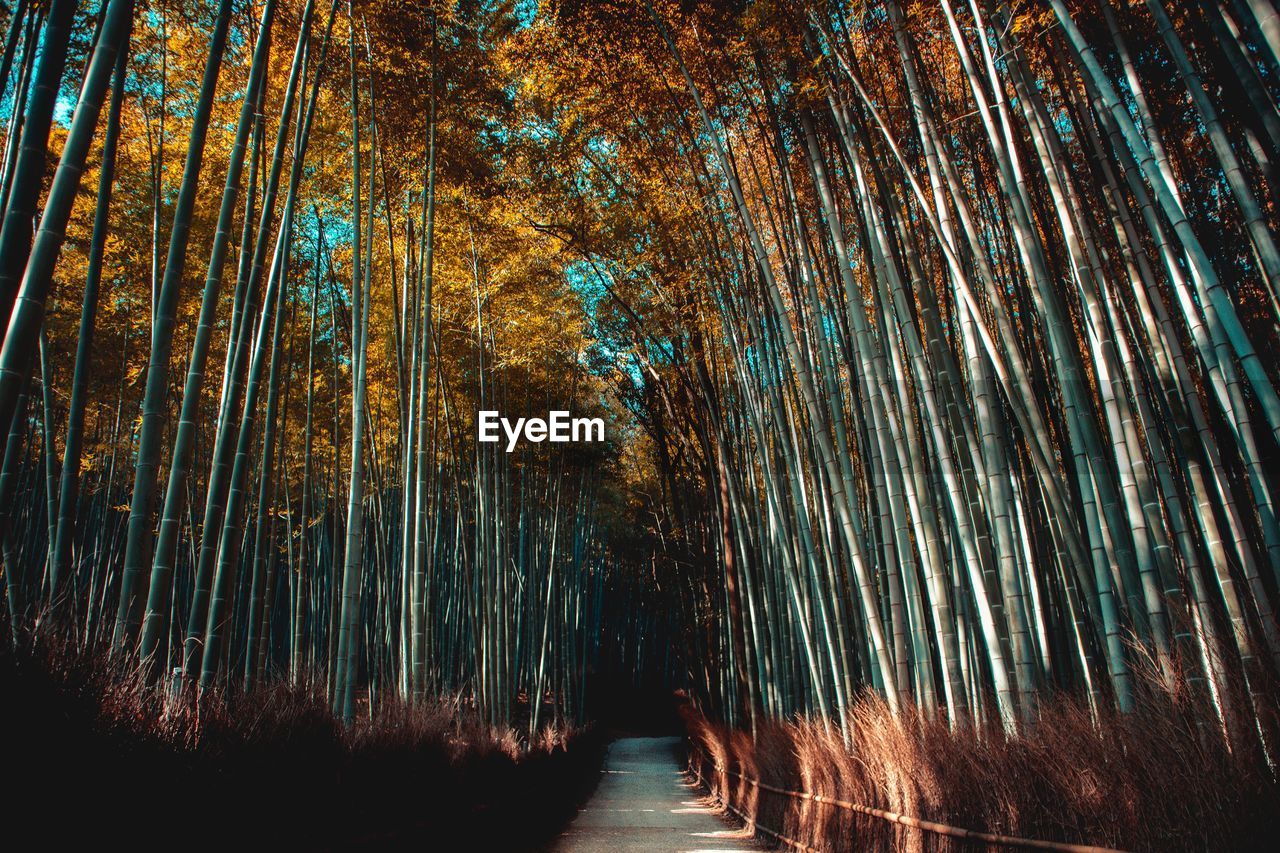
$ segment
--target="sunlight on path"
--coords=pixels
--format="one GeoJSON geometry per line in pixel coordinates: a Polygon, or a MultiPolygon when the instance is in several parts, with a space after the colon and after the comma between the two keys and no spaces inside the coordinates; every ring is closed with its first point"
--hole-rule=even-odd
{"type": "Polygon", "coordinates": [[[610,747],[602,777],[595,793],[553,849],[557,853],[698,853],[705,851],[754,851],[763,850],[743,831],[728,827],[705,798],[680,772],[677,755],[680,738],[665,738],[631,738],[615,741],[610,747]]]}

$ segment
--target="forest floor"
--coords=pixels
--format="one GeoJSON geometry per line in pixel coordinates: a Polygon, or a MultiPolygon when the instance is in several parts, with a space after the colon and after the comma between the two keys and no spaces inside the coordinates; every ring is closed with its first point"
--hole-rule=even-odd
{"type": "Polygon", "coordinates": [[[9,831],[56,849],[87,849],[127,838],[131,850],[222,851],[244,847],[312,850],[477,850],[510,853],[540,850],[560,833],[592,790],[604,753],[606,734],[591,728],[556,728],[526,744],[513,730],[490,728],[455,702],[444,700],[410,705],[386,702],[348,728],[335,719],[322,692],[273,683],[229,696],[212,695],[205,703],[168,702],[141,686],[112,658],[49,641],[15,650],[0,641],[0,730],[8,735],[0,768],[0,810],[9,831]],[[75,803],[76,820],[65,820],[66,803],[75,803]]]}
{"type": "Polygon", "coordinates": [[[720,817],[715,807],[681,772],[678,756],[683,739],[676,737],[637,737],[618,739],[610,745],[598,787],[592,797],[553,848],[554,853],[676,853],[701,853],[707,851],[761,851],[746,830],[730,828],[720,817]]]}

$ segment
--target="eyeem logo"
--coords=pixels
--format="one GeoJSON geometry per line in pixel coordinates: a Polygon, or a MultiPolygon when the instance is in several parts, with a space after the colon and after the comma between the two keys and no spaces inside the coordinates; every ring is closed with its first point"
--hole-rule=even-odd
{"type": "Polygon", "coordinates": [[[492,410],[480,410],[477,418],[478,438],[480,442],[495,443],[500,441],[499,426],[507,439],[506,452],[511,453],[520,439],[536,443],[547,441],[558,443],[603,441],[605,435],[603,418],[571,418],[568,411],[550,411],[547,418],[518,418],[513,422],[492,410]]]}

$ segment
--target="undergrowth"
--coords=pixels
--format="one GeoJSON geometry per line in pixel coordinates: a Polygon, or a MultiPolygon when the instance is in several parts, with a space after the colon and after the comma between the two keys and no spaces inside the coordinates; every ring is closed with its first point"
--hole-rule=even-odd
{"type": "Polygon", "coordinates": [[[1015,735],[998,726],[951,725],[943,718],[914,710],[895,716],[878,696],[863,696],[849,709],[847,744],[836,726],[813,719],[757,722],[755,735],[717,725],[692,709],[684,710],[692,761],[716,795],[758,824],[812,848],[825,851],[942,851],[982,849],[983,845],[941,836],[828,804],[770,793],[717,766],[777,788],[809,793],[968,829],[1027,838],[1146,851],[1239,851],[1271,849],[1280,820],[1280,789],[1266,761],[1243,750],[1231,751],[1214,727],[1212,712],[1183,696],[1150,690],[1136,714],[1103,713],[1096,720],[1084,703],[1065,697],[1044,697],[1033,720],[1015,735]]]}
{"type": "Polygon", "coordinates": [[[275,683],[245,694],[195,699],[144,689],[137,673],[103,654],[78,651],[48,639],[0,653],[0,727],[7,740],[0,772],[5,788],[5,820],[11,838],[31,838],[55,849],[126,842],[132,849],[363,849],[533,850],[559,832],[594,784],[604,738],[587,728],[548,727],[529,744],[512,730],[490,728],[458,701],[440,700],[410,704],[382,701],[375,712],[346,729],[333,717],[321,692],[275,683]]]}

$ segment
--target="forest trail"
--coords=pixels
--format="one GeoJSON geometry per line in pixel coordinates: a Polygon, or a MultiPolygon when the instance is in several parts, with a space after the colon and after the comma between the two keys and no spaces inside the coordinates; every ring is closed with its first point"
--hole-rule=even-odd
{"type": "Polygon", "coordinates": [[[683,777],[678,761],[679,737],[655,738],[623,738],[610,745],[599,787],[552,849],[557,853],[700,853],[704,851],[754,851],[763,849],[744,830],[731,828],[723,822],[694,785],[683,777]]]}

